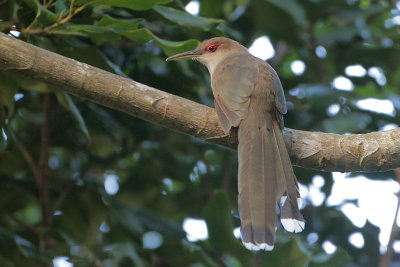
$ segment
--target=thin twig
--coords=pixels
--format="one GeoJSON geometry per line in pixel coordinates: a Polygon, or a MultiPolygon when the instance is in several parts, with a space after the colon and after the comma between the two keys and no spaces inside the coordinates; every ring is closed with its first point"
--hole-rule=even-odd
{"type": "Polygon", "coordinates": [[[44,244],[44,243],[48,245],[50,244],[54,246],[55,245],[60,242],[55,239],[49,236],[46,236],[44,232],[39,228],[33,226],[21,220],[17,217],[11,214],[2,212],[4,213],[0,213],[0,215],[8,218],[18,224],[19,224],[28,229],[38,236],[40,243],[40,244],[44,244]]]}
{"type": "Polygon", "coordinates": [[[4,5],[8,0],[3,0],[0,2],[0,6],[4,5]]]}
{"type": "Polygon", "coordinates": [[[49,227],[52,223],[52,219],[54,218],[54,214],[58,209],[61,204],[70,191],[75,185],[75,181],[69,181],[63,188],[63,189],[56,200],[52,208],[49,213],[49,227]]]}
{"type": "Polygon", "coordinates": [[[38,178],[40,175],[39,169],[38,168],[32,156],[25,146],[22,143],[16,136],[14,140],[18,148],[22,154],[29,167],[33,173],[34,176],[37,183],[38,183],[38,178]]]}
{"type": "Polygon", "coordinates": [[[232,153],[227,161],[227,163],[225,167],[225,171],[222,177],[221,188],[227,193],[228,193],[232,190],[230,190],[231,182],[237,170],[234,168],[237,161],[237,158],[236,153],[232,153]]]}
{"type": "Polygon", "coordinates": [[[44,96],[43,105],[43,121],[41,131],[41,141],[40,154],[40,158],[38,164],[39,168],[43,170],[45,172],[47,168],[48,154],[48,149],[49,127],[49,116],[51,105],[51,101],[50,96],[51,95],[47,94],[44,96]]]}
{"type": "MultiPolygon", "coordinates": [[[[71,0],[69,11],[66,17],[65,17],[61,19],[59,18],[56,22],[49,26],[43,28],[35,29],[31,29],[31,28],[34,24],[36,22],[36,18],[34,19],[30,25],[26,28],[21,30],[24,34],[33,34],[46,33],[50,33],[52,29],[53,29],[67,22],[75,15],[80,12],[89,5],[96,3],[99,0],[95,0],[82,5],[74,9],[74,4],[75,6],[74,0],[71,0]]],[[[51,2],[51,0],[48,4],[48,6],[51,2]]]]}
{"type": "MultiPolygon", "coordinates": [[[[39,202],[41,207],[42,219],[41,224],[44,228],[48,226],[49,218],[48,200],[47,185],[46,177],[48,156],[48,148],[49,126],[50,100],[51,100],[49,95],[45,95],[43,103],[43,120],[41,132],[41,139],[40,158],[37,164],[28,150],[18,138],[13,134],[14,139],[17,146],[31,170],[35,179],[37,185],[39,197],[39,202]]],[[[39,238],[39,247],[44,250],[47,247],[46,242],[46,238],[43,232],[39,230],[38,234],[39,238]]]]}
{"type": "Polygon", "coordinates": [[[80,250],[86,258],[90,260],[92,262],[93,266],[98,267],[102,267],[104,266],[100,259],[97,258],[96,255],[86,248],[85,247],[81,247],[80,250]]]}
{"type": "MultiPolygon", "coordinates": [[[[42,193],[40,189],[41,187],[42,179],[40,171],[33,158],[29,151],[26,148],[19,140],[15,135],[12,135],[18,148],[22,154],[25,160],[33,173],[38,189],[39,193],[39,199],[42,209],[42,223],[43,225],[43,220],[47,220],[47,216],[43,216],[44,214],[42,201],[43,203],[42,194],[42,193]]],[[[45,249],[46,247],[46,239],[44,233],[40,230],[38,230],[39,248],[41,249],[45,249]]]]}
{"type": "Polygon", "coordinates": [[[46,228],[49,224],[49,212],[47,182],[47,174],[48,150],[49,128],[49,117],[51,105],[51,99],[49,94],[45,94],[43,102],[43,120],[41,130],[41,136],[40,157],[38,163],[39,170],[40,174],[39,178],[40,177],[38,185],[39,195],[39,200],[41,205],[42,211],[42,225],[46,228]]]}
{"type": "Polygon", "coordinates": [[[40,230],[29,224],[23,221],[11,214],[7,213],[1,213],[1,215],[6,217],[10,219],[18,224],[19,224],[30,230],[34,233],[38,235],[40,234],[40,230]]]}
{"type": "MultiPolygon", "coordinates": [[[[399,211],[400,205],[400,189],[397,195],[398,202],[397,206],[394,219],[392,226],[390,237],[387,247],[387,251],[386,252],[381,258],[378,266],[381,267],[388,267],[393,256],[393,244],[399,232],[399,228],[397,225],[397,219],[399,211]]],[[[400,169],[396,169],[394,170],[398,183],[400,183],[400,169]]]]}

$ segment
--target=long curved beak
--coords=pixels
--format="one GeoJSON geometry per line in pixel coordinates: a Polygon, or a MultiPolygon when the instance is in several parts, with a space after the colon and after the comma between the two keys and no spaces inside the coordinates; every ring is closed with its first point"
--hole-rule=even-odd
{"type": "Polygon", "coordinates": [[[181,53],[171,56],[166,59],[166,61],[170,61],[180,59],[187,58],[191,58],[198,57],[202,55],[202,52],[197,50],[191,50],[193,51],[189,51],[181,53]]]}

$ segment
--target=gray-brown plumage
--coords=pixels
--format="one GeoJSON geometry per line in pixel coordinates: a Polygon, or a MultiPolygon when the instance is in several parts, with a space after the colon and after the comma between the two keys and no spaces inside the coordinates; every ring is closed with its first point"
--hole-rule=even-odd
{"type": "Polygon", "coordinates": [[[238,154],[239,164],[238,183],[239,195],[238,199],[241,222],[241,229],[242,241],[247,248],[253,250],[272,250],[274,246],[276,225],[276,204],[279,203],[281,212],[281,222],[285,229],[291,232],[301,232],[304,228],[304,220],[299,210],[298,204],[299,194],[297,180],[293,172],[291,164],[282,135],[283,121],[283,116],[286,112],[286,103],[281,83],[276,73],[269,64],[251,55],[246,48],[234,41],[227,38],[217,37],[202,42],[195,50],[179,54],[168,58],[167,60],[190,57],[198,60],[206,65],[210,73],[215,106],[222,129],[228,134],[232,127],[239,127],[238,140],[238,154]]]}

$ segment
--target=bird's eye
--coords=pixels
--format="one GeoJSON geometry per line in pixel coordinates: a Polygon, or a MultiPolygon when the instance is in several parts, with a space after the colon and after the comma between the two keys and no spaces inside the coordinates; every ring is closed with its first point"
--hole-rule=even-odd
{"type": "Polygon", "coordinates": [[[215,52],[217,50],[218,46],[219,45],[214,44],[210,44],[206,47],[206,51],[211,52],[215,52]]]}

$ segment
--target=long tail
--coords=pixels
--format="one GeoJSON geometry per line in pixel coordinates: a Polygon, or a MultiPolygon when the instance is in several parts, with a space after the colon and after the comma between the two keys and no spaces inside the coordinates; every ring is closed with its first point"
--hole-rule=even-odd
{"type": "MultiPolygon", "coordinates": [[[[299,210],[300,201],[300,197],[297,179],[296,180],[287,150],[283,139],[282,134],[280,127],[275,120],[273,123],[273,128],[277,151],[279,156],[279,160],[277,162],[277,167],[282,169],[284,173],[285,192],[283,196],[281,195],[280,207],[281,211],[280,217],[283,227],[288,231],[297,233],[303,231],[305,225],[305,221],[302,215],[299,210]]],[[[277,177],[278,181],[281,177],[277,177]]]]}
{"type": "Polygon", "coordinates": [[[298,194],[297,185],[297,181],[294,175],[290,161],[278,123],[272,120],[272,116],[268,114],[266,118],[264,117],[262,122],[256,118],[259,116],[249,116],[242,121],[239,127],[239,143],[238,147],[239,163],[239,176],[238,180],[239,194],[239,210],[241,221],[241,228],[242,242],[248,249],[255,250],[272,250],[274,246],[276,225],[276,204],[286,196],[287,201],[281,202],[281,220],[286,230],[297,233],[299,228],[304,229],[304,220],[299,211],[297,203],[298,194]]]}

